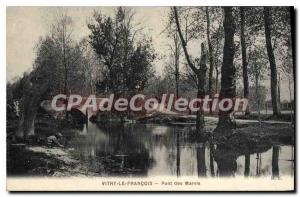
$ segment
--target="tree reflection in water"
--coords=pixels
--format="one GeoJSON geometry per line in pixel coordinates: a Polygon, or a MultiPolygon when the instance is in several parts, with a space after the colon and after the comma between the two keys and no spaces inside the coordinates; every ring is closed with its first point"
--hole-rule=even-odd
{"type": "Polygon", "coordinates": [[[249,176],[250,170],[250,155],[251,154],[247,153],[245,155],[245,167],[244,176],[247,177],[249,176]]]}
{"type": "Polygon", "coordinates": [[[272,178],[275,179],[279,179],[279,167],[278,163],[279,155],[279,151],[280,147],[276,145],[274,147],[273,145],[272,158],[272,178]]]}
{"type": "Polygon", "coordinates": [[[197,162],[197,168],[198,176],[201,177],[205,177],[206,175],[206,171],[205,154],[205,145],[204,143],[200,143],[196,148],[197,162]]]}
{"type": "Polygon", "coordinates": [[[256,176],[260,176],[261,174],[261,163],[262,165],[261,158],[261,153],[257,152],[256,155],[256,176]]]}
{"type": "Polygon", "coordinates": [[[216,144],[206,141],[199,142],[191,140],[189,128],[172,127],[152,124],[103,124],[98,126],[89,122],[88,127],[88,132],[80,132],[78,136],[72,139],[69,144],[74,147],[76,154],[89,163],[90,169],[92,171],[106,174],[110,176],[175,176],[179,177],[186,176],[211,177],[220,176],[230,176],[241,175],[246,177],[251,176],[271,176],[275,178],[279,178],[279,168],[284,168],[280,172],[288,175],[293,174],[293,157],[292,146],[285,146],[285,155],[292,156],[282,163],[282,156],[279,152],[279,146],[274,146],[273,149],[271,144],[251,144],[235,143],[231,141],[224,141],[220,144],[216,144]]]}
{"type": "Polygon", "coordinates": [[[214,160],[213,156],[214,144],[210,143],[209,149],[210,157],[210,172],[212,177],[216,176],[215,175],[214,160]]]}
{"type": "Polygon", "coordinates": [[[180,136],[179,136],[180,134],[178,130],[176,132],[176,171],[177,177],[180,177],[180,136]]]}
{"type": "Polygon", "coordinates": [[[221,145],[217,145],[217,147],[214,151],[214,158],[217,164],[218,168],[218,175],[221,176],[234,176],[237,169],[237,165],[236,161],[237,157],[236,150],[232,149],[228,149],[228,147],[221,145]]]}

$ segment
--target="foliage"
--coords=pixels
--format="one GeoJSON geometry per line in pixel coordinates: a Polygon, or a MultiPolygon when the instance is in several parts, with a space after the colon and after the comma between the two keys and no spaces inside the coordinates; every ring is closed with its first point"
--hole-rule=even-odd
{"type": "Polygon", "coordinates": [[[140,29],[133,25],[133,21],[134,13],[129,9],[119,7],[114,18],[105,16],[100,13],[94,12],[94,20],[87,25],[91,32],[89,36],[89,42],[98,56],[99,60],[104,67],[102,70],[102,78],[97,83],[97,91],[105,91],[120,92],[142,90],[145,86],[149,78],[153,75],[152,64],[155,58],[155,54],[152,45],[152,40],[145,38],[137,40],[136,35],[140,29]]]}

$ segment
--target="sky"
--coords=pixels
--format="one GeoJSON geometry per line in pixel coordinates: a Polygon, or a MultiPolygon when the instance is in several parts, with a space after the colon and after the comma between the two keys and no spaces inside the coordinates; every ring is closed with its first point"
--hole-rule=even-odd
{"type": "MultiPolygon", "coordinates": [[[[47,35],[50,30],[50,26],[54,23],[57,13],[61,12],[63,8],[55,7],[8,7],[7,10],[7,80],[9,81],[14,79],[14,78],[22,75],[24,71],[29,71],[32,67],[32,63],[35,58],[35,47],[41,37],[47,35]]],[[[167,15],[169,11],[169,7],[147,7],[146,9],[143,7],[134,7],[133,9],[136,14],[134,23],[140,23],[140,25],[143,29],[143,33],[152,37],[154,48],[160,53],[164,53],[163,50],[167,50],[167,38],[163,31],[166,23],[167,15]]],[[[114,14],[116,7],[63,7],[64,11],[73,19],[73,37],[79,41],[90,34],[88,27],[87,29],[87,24],[91,19],[94,10],[98,10],[102,13],[110,16],[114,14]]],[[[158,60],[155,65],[156,70],[161,73],[164,61],[158,60]]]]}
{"type": "MultiPolygon", "coordinates": [[[[64,11],[73,19],[73,35],[75,40],[79,41],[83,38],[87,37],[90,33],[86,23],[91,20],[94,10],[101,11],[103,14],[111,16],[115,13],[116,7],[48,7],[28,6],[26,7],[7,7],[6,22],[6,62],[7,60],[6,73],[7,81],[12,81],[21,76],[26,71],[30,71],[32,67],[32,64],[36,56],[36,52],[35,48],[40,38],[46,36],[50,31],[51,24],[53,24],[58,13],[64,11]]],[[[159,54],[159,57],[163,55],[168,55],[168,45],[170,41],[163,31],[166,25],[168,14],[171,8],[167,7],[132,7],[133,11],[135,12],[134,23],[139,23],[142,28],[143,33],[152,38],[155,51],[159,54]]],[[[157,73],[162,73],[162,72],[167,60],[166,58],[159,58],[154,63],[154,67],[157,73]]],[[[199,46],[201,41],[197,41],[190,44],[189,51],[192,56],[200,56],[199,46]]],[[[287,79],[282,82],[281,95],[283,99],[289,99],[288,84],[287,79]]],[[[270,81],[269,80],[264,82],[268,88],[270,81]]]]}

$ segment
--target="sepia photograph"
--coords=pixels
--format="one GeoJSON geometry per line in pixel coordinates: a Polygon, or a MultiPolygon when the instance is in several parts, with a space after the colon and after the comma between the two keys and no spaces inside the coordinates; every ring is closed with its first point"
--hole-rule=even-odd
{"type": "Polygon", "coordinates": [[[288,6],[116,6],[6,6],[6,178],[8,191],[273,191],[295,191],[295,127],[295,91],[296,76],[295,69],[295,9],[288,6]]]}

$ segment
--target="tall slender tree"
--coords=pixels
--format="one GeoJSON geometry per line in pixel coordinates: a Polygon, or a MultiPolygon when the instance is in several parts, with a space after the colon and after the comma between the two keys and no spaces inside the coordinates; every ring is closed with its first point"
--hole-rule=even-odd
{"type": "Polygon", "coordinates": [[[271,95],[273,112],[273,116],[277,117],[278,116],[280,115],[280,111],[278,102],[277,89],[278,91],[277,85],[278,87],[277,76],[277,71],[275,58],[272,44],[271,31],[271,19],[272,21],[271,12],[271,8],[269,7],[264,7],[264,21],[265,37],[266,45],[269,61],[271,74],[271,78],[270,82],[271,82],[270,86],[271,90],[271,95]]]}
{"type": "Polygon", "coordinates": [[[69,15],[68,17],[67,11],[64,10],[58,13],[56,17],[56,21],[52,26],[52,36],[53,40],[55,40],[56,44],[61,50],[61,55],[60,55],[63,73],[64,77],[63,82],[63,90],[64,94],[68,94],[69,78],[68,80],[70,70],[72,69],[71,66],[73,62],[71,62],[71,52],[70,48],[73,43],[72,36],[72,23],[73,23],[72,19],[69,15]]]}
{"type": "Polygon", "coordinates": [[[263,102],[264,98],[262,96],[262,87],[260,84],[260,80],[266,79],[264,77],[267,70],[267,56],[265,52],[265,48],[261,46],[256,46],[255,45],[254,50],[249,50],[249,63],[248,68],[250,80],[254,83],[255,87],[255,99],[256,109],[258,113],[258,119],[260,128],[262,126],[261,121],[261,115],[260,110],[261,112],[261,107],[260,107],[263,102]]]}
{"type": "MultiPolygon", "coordinates": [[[[190,57],[187,47],[186,39],[185,39],[181,30],[180,22],[179,21],[178,12],[176,7],[173,7],[173,9],[177,30],[179,35],[186,60],[188,65],[197,77],[197,97],[200,98],[204,98],[205,94],[205,79],[207,67],[206,65],[207,57],[206,51],[203,43],[201,43],[201,57],[200,59],[198,68],[197,69],[190,57]]],[[[199,109],[197,113],[196,123],[197,131],[201,131],[204,126],[204,116],[202,110],[202,108],[198,101],[198,105],[199,109]]]]}
{"type": "Polygon", "coordinates": [[[213,50],[210,37],[210,29],[211,25],[210,22],[209,7],[206,7],[206,19],[207,25],[206,29],[207,35],[207,41],[208,45],[209,59],[210,66],[209,67],[209,72],[208,89],[208,93],[211,99],[213,97],[213,93],[212,89],[213,83],[213,75],[214,65],[213,50]]]}
{"type": "MultiPolygon", "coordinates": [[[[220,73],[220,69],[222,61],[223,53],[222,55],[223,50],[222,52],[224,41],[223,41],[224,39],[223,24],[223,15],[221,14],[217,15],[220,16],[218,21],[217,22],[218,25],[216,29],[212,34],[211,38],[211,42],[214,47],[214,51],[213,56],[214,54],[214,60],[215,78],[215,92],[216,94],[219,90],[219,86],[220,82],[219,77],[220,73]]],[[[218,10],[217,14],[218,13],[223,13],[218,10]]]]}
{"type": "Polygon", "coordinates": [[[180,66],[181,45],[180,40],[177,31],[173,31],[169,33],[169,37],[171,37],[172,41],[173,42],[169,45],[170,51],[170,64],[169,64],[167,69],[171,70],[172,74],[171,76],[175,81],[175,95],[177,99],[179,96],[179,87],[180,73],[180,69],[179,64],[180,66]]]}
{"type": "MultiPolygon", "coordinates": [[[[244,90],[243,94],[244,98],[248,99],[249,95],[249,85],[248,76],[248,72],[247,65],[248,67],[247,56],[246,48],[245,35],[245,14],[244,7],[240,7],[240,39],[241,43],[242,59],[242,70],[243,80],[244,90]]],[[[247,106],[246,115],[249,115],[249,109],[247,106]]]]}
{"type": "MultiPolygon", "coordinates": [[[[221,70],[221,88],[219,96],[221,99],[228,98],[232,100],[235,96],[235,68],[233,64],[234,56],[235,52],[234,37],[236,27],[233,15],[233,7],[224,7],[224,23],[223,21],[225,40],[224,39],[223,60],[223,64],[221,70]]],[[[233,109],[233,106],[231,109],[226,111],[220,110],[219,113],[219,120],[216,131],[219,132],[226,132],[230,133],[229,131],[234,128],[234,124],[232,120],[231,114],[233,109]]]]}

